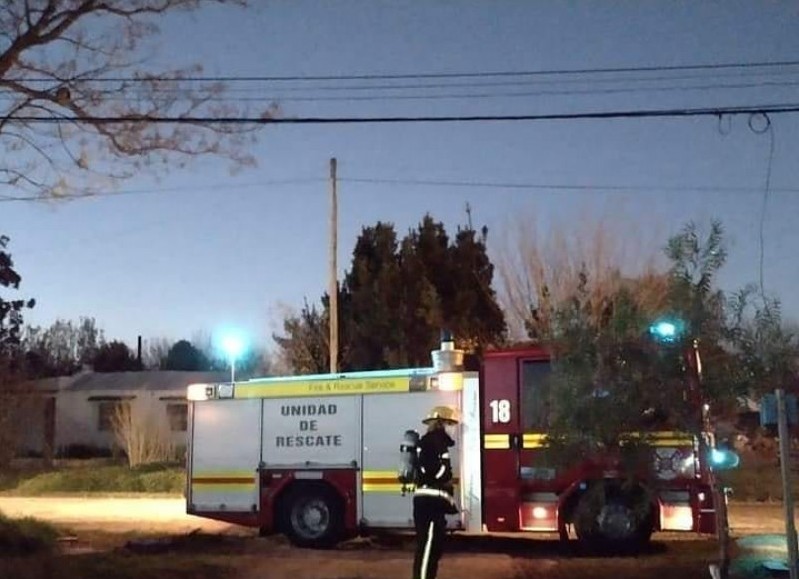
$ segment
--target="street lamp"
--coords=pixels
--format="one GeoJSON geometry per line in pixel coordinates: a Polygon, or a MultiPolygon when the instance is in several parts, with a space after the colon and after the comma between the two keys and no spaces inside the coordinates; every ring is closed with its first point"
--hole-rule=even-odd
{"type": "Polygon", "coordinates": [[[221,343],[223,351],[227,356],[230,362],[231,374],[231,383],[235,382],[235,365],[236,361],[244,351],[245,347],[244,340],[240,335],[230,334],[224,337],[221,343]]]}

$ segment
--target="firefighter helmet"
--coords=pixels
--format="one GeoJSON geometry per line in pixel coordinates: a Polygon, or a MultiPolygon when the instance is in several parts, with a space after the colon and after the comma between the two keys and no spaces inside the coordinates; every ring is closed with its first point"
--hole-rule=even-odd
{"type": "Polygon", "coordinates": [[[447,406],[437,406],[432,408],[425,418],[422,421],[423,424],[429,424],[434,421],[439,420],[445,423],[452,424],[457,424],[459,420],[458,412],[455,408],[447,406]]]}

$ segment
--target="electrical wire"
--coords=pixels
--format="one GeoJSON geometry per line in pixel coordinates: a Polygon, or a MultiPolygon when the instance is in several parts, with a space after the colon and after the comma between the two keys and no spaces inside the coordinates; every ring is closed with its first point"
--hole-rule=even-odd
{"type": "MultiPolygon", "coordinates": [[[[570,191],[659,192],[743,193],[751,193],[760,187],[699,185],[672,185],[634,184],[630,185],[614,184],[578,184],[556,183],[514,182],[475,180],[398,179],[362,176],[347,177],[339,175],[338,182],[356,185],[378,184],[391,186],[490,189],[523,190],[570,191]]],[[[237,183],[226,182],[212,183],[201,187],[191,186],[139,189],[98,191],[93,193],[68,194],[60,196],[56,199],[88,199],[108,197],[148,195],[201,191],[215,193],[233,194],[246,189],[261,189],[272,186],[297,185],[329,182],[327,177],[307,177],[237,183]]],[[[0,196],[0,202],[41,202],[42,198],[34,196],[0,196]]],[[[770,192],[799,193],[799,188],[770,188],[770,192]]]]}
{"type": "MultiPolygon", "coordinates": [[[[686,81],[718,79],[723,80],[751,77],[773,77],[794,75],[799,74],[799,70],[782,70],[761,72],[745,70],[739,72],[719,74],[648,76],[640,77],[623,76],[625,77],[593,79],[589,78],[545,79],[498,80],[458,82],[419,82],[412,84],[394,82],[387,84],[361,83],[357,84],[304,86],[281,86],[278,90],[290,92],[315,90],[329,92],[379,90],[413,90],[424,89],[516,87],[548,85],[637,83],[686,81]]],[[[131,86],[131,90],[162,93],[184,93],[188,88],[161,83],[181,83],[186,81],[180,78],[175,78],[169,81],[161,80],[151,86],[137,88],[131,86]]],[[[77,77],[61,79],[55,78],[48,81],[59,86],[64,84],[85,85],[97,82],[77,77]]],[[[239,86],[225,87],[225,93],[246,93],[264,90],[259,86],[239,86]]],[[[47,79],[30,79],[21,78],[12,80],[22,84],[29,82],[43,82],[47,79]]],[[[214,88],[217,84],[210,81],[194,81],[208,83],[207,89],[214,88]]],[[[268,86],[273,81],[254,81],[268,86]]],[[[124,85],[130,81],[118,80],[124,85]]]]}
{"type": "MultiPolygon", "coordinates": [[[[399,179],[364,177],[338,177],[340,183],[365,184],[377,184],[403,186],[441,187],[450,188],[481,188],[519,190],[531,189],[538,190],[641,192],[684,192],[688,191],[710,193],[752,193],[760,188],[757,186],[746,187],[742,186],[682,185],[675,186],[646,184],[632,185],[610,184],[580,184],[512,182],[412,179],[399,179]]],[[[778,188],[771,191],[789,193],[799,193],[799,188],[778,188]]]]}
{"type": "Polygon", "coordinates": [[[765,302],[764,264],[765,252],[765,224],[767,207],[771,190],[771,184],[772,168],[775,145],[775,140],[774,127],[768,115],[764,114],[766,124],[764,130],[754,130],[752,122],[754,118],[750,117],[749,124],[750,129],[759,134],[768,133],[769,137],[769,145],[767,165],[759,223],[759,281],[761,297],[765,302]]]}
{"type": "MultiPolygon", "coordinates": [[[[207,102],[264,102],[268,101],[291,102],[350,102],[383,101],[434,100],[455,100],[505,98],[523,98],[547,96],[575,96],[665,92],[728,90],[738,90],[743,89],[793,87],[799,86],[799,81],[765,81],[753,83],[690,85],[682,86],[602,88],[526,91],[463,92],[436,94],[403,94],[399,95],[389,94],[332,96],[326,95],[297,96],[281,94],[267,94],[256,96],[221,96],[197,97],[186,91],[184,100],[199,98],[207,102]]],[[[135,99],[137,95],[128,96],[116,95],[101,98],[108,102],[129,102],[135,99]]],[[[18,99],[9,93],[0,93],[0,100],[10,101],[18,99]]]]}
{"type": "Polygon", "coordinates": [[[250,125],[294,125],[428,123],[546,121],[693,117],[750,114],[775,114],[799,112],[799,104],[794,103],[741,106],[726,106],[707,108],[648,109],[559,113],[504,115],[454,115],[426,116],[322,117],[216,116],[125,115],[111,116],[22,116],[0,117],[3,120],[34,124],[87,123],[97,125],[132,124],[140,123],[161,124],[250,125]]]}
{"type": "MultiPolygon", "coordinates": [[[[155,75],[142,75],[138,77],[83,77],[81,81],[102,82],[143,82],[164,81],[201,82],[286,82],[361,80],[472,78],[490,78],[532,76],[546,76],[625,73],[722,70],[737,69],[774,68],[799,66],[799,61],[795,60],[730,63],[732,62],[680,65],[563,69],[550,69],[521,71],[515,70],[442,73],[357,74],[341,75],[256,75],[186,76],[179,78],[155,75]]],[[[18,79],[25,82],[53,82],[53,78],[41,77],[33,77],[26,79],[18,79]]]]}

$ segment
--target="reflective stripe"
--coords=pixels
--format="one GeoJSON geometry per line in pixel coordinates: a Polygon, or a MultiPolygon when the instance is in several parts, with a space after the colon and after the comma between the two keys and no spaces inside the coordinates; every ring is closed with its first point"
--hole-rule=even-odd
{"type": "Polygon", "coordinates": [[[428,533],[422,560],[420,572],[420,579],[427,579],[427,571],[432,544],[433,539],[434,527],[434,523],[435,522],[431,521],[428,528],[428,533]]]}
{"type": "Polygon", "coordinates": [[[450,457],[449,453],[447,452],[446,452],[441,455],[441,459],[449,459],[450,457]]]}
{"type": "Polygon", "coordinates": [[[546,446],[547,442],[547,435],[542,433],[524,433],[522,439],[522,444],[523,448],[541,448],[546,446]]]}
{"type": "Polygon", "coordinates": [[[451,505],[456,506],[455,500],[450,494],[445,491],[439,489],[435,489],[422,487],[415,490],[415,496],[428,496],[432,497],[441,498],[445,500],[451,504],[451,505]]]}
{"type": "Polygon", "coordinates": [[[510,445],[509,434],[485,434],[483,438],[483,445],[485,449],[509,449],[510,445]]]}
{"type": "Polygon", "coordinates": [[[435,476],[436,479],[439,479],[445,474],[446,470],[446,465],[442,464],[439,469],[435,476]]]}
{"type": "MultiPolygon", "coordinates": [[[[368,493],[401,493],[404,485],[406,490],[412,494],[415,487],[414,484],[403,485],[399,480],[397,471],[389,470],[365,470],[362,474],[361,487],[362,491],[368,493]]],[[[459,484],[459,477],[453,477],[452,483],[456,488],[459,484]]]]}

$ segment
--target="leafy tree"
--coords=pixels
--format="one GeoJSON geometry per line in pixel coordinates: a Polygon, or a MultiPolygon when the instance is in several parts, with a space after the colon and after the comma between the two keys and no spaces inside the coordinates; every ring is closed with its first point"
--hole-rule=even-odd
{"type": "Polygon", "coordinates": [[[204,353],[186,340],[178,340],[170,349],[167,355],[164,366],[164,370],[191,371],[206,371],[210,369],[210,362],[204,353]]]}
{"type": "Polygon", "coordinates": [[[288,371],[292,371],[299,374],[311,374],[328,372],[329,366],[328,341],[329,337],[327,316],[306,301],[299,314],[288,314],[283,321],[284,336],[272,336],[280,350],[280,364],[288,371]]]}
{"type": "MultiPolygon", "coordinates": [[[[9,360],[18,353],[23,325],[23,310],[34,307],[36,300],[14,299],[7,300],[0,295],[0,358],[9,360]]],[[[0,287],[16,290],[18,289],[22,279],[14,268],[14,264],[10,254],[7,250],[10,239],[6,236],[0,235],[0,287]]]]}
{"type": "Polygon", "coordinates": [[[699,402],[709,402],[717,415],[736,411],[739,396],[760,392],[795,381],[799,348],[796,335],[782,326],[778,301],[764,299],[762,307],[752,300],[751,288],[738,293],[731,301],[716,287],[716,278],[727,257],[721,222],[713,222],[704,238],[693,222],[669,240],[665,250],[670,262],[667,302],[655,308],[644,307],[628,286],[603,299],[599,311],[589,297],[587,273],[568,305],[558,308],[547,340],[555,356],[552,389],[553,406],[552,427],[557,436],[608,447],[618,447],[625,433],[653,422],[672,428],[697,428],[700,424],[699,402]],[[684,333],[671,344],[654,343],[647,328],[659,318],[684,321],[684,333]],[[701,386],[691,382],[694,346],[698,347],[701,363],[701,386]]]}
{"type": "Polygon", "coordinates": [[[148,44],[158,33],[158,22],[170,14],[215,5],[244,5],[246,0],[122,0],[118,1],[40,0],[6,0],[0,7],[0,86],[5,94],[0,111],[0,139],[6,150],[0,165],[0,181],[9,187],[11,194],[27,198],[89,195],[145,169],[160,171],[200,155],[221,155],[232,160],[237,167],[255,163],[247,149],[254,127],[222,125],[202,122],[167,124],[147,120],[159,117],[213,117],[231,113],[228,107],[217,104],[224,87],[217,83],[191,83],[185,79],[200,67],[163,71],[154,66],[141,67],[148,44]],[[103,122],[103,118],[122,119],[118,122],[103,122]]]}
{"type": "Polygon", "coordinates": [[[783,321],[780,301],[758,293],[751,285],[736,294],[731,301],[730,310],[730,338],[740,363],[737,374],[733,377],[739,393],[757,398],[778,388],[788,388],[799,382],[799,329],[790,326],[783,321]]]}
{"type": "MultiPolygon", "coordinates": [[[[15,419],[17,410],[21,402],[18,392],[23,375],[20,360],[20,344],[24,310],[34,307],[34,299],[8,298],[5,291],[0,296],[0,467],[6,466],[15,453],[18,429],[15,419]]],[[[10,239],[5,236],[0,236],[0,287],[6,290],[18,290],[22,279],[14,268],[14,263],[7,249],[10,239]]]]}
{"type": "Polygon", "coordinates": [[[398,245],[393,225],[378,222],[374,227],[365,227],[356,242],[350,271],[345,274],[341,295],[341,342],[346,345],[346,355],[342,361],[342,368],[373,369],[400,365],[406,362],[400,359],[401,329],[397,321],[396,312],[400,309],[402,301],[403,278],[397,254],[398,245]]]}
{"type": "MultiPolygon", "coordinates": [[[[441,329],[446,326],[455,332],[460,345],[475,353],[486,346],[502,342],[505,334],[505,323],[492,286],[493,268],[486,251],[486,229],[480,235],[471,228],[459,229],[453,241],[449,238],[443,224],[426,215],[417,228],[398,241],[393,225],[381,222],[363,229],[354,246],[351,268],[345,274],[339,295],[340,319],[340,366],[344,371],[409,366],[429,366],[431,350],[437,347],[441,329]]],[[[306,305],[300,315],[287,317],[284,321],[285,336],[274,336],[285,358],[295,372],[326,371],[328,367],[328,296],[323,294],[321,311],[306,305]]]]}
{"type": "Polygon", "coordinates": [[[548,323],[540,326],[549,329],[543,338],[554,354],[553,373],[542,394],[550,408],[547,427],[549,445],[539,460],[558,469],[589,452],[594,458],[605,453],[620,461],[622,482],[600,481],[591,484],[575,509],[575,523],[580,536],[602,538],[599,514],[609,495],[621,489],[640,529],[649,529],[650,495],[629,476],[653,465],[647,436],[630,439],[630,433],[651,430],[697,430],[714,417],[736,411],[739,397],[788,384],[796,379],[799,345],[796,335],[782,325],[778,301],[764,298],[752,301],[753,291],[747,288],[729,301],[716,286],[716,278],[727,257],[721,223],[712,222],[706,236],[691,222],[670,239],[665,249],[670,264],[665,302],[643,300],[637,284],[647,280],[628,280],[610,292],[594,293],[585,267],[570,298],[551,308],[548,323]],[[670,339],[655,343],[648,330],[661,317],[683,329],[670,339]],[[709,418],[702,409],[709,402],[712,413],[709,418]],[[700,363],[694,356],[698,348],[700,363]]]}
{"type": "Polygon", "coordinates": [[[94,358],[93,365],[95,371],[103,373],[135,371],[141,370],[140,364],[131,350],[124,342],[114,340],[100,346],[94,358]]]}

